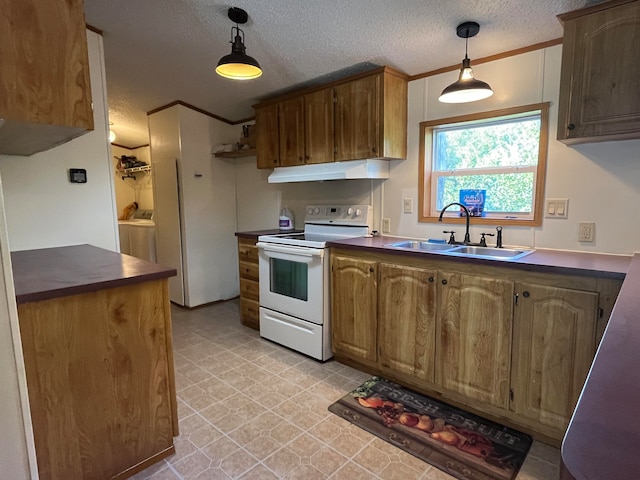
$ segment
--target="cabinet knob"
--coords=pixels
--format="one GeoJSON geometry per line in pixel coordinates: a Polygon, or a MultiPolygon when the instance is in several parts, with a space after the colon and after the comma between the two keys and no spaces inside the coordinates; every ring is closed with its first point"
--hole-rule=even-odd
{"type": "Polygon", "coordinates": [[[377,149],[376,147],[372,147],[372,149],[371,149],[373,153],[377,153],[377,149]]]}
{"type": "Polygon", "coordinates": [[[575,125],[573,123],[569,123],[571,124],[568,124],[567,129],[569,130],[573,130],[575,129],[575,125]]]}
{"type": "Polygon", "coordinates": [[[370,267],[369,270],[372,274],[375,270],[373,267],[370,267]]]}
{"type": "Polygon", "coordinates": [[[428,280],[430,283],[434,282],[434,277],[432,276],[428,278],[428,280]]]}
{"type": "Polygon", "coordinates": [[[303,157],[301,156],[299,156],[299,162],[302,162],[303,161],[303,157]]]}
{"type": "Polygon", "coordinates": [[[523,297],[528,298],[530,296],[530,292],[526,291],[523,292],[523,297]]]}
{"type": "Polygon", "coordinates": [[[276,160],[275,158],[273,161],[274,164],[277,164],[278,162],[277,158],[276,160]]]}
{"type": "Polygon", "coordinates": [[[446,279],[443,279],[441,283],[444,285],[448,285],[446,284],[448,283],[446,279]]]}

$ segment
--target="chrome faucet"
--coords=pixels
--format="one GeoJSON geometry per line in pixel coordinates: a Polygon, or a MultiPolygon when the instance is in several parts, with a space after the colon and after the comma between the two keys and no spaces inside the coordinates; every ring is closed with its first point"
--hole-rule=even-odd
{"type": "Polygon", "coordinates": [[[453,205],[458,205],[464,210],[466,218],[466,228],[465,235],[463,243],[466,244],[470,244],[470,236],[469,232],[470,220],[470,214],[468,208],[464,205],[460,203],[456,202],[452,202],[444,207],[441,211],[439,217],[438,221],[441,222],[443,221],[443,215],[446,210],[453,205]]]}

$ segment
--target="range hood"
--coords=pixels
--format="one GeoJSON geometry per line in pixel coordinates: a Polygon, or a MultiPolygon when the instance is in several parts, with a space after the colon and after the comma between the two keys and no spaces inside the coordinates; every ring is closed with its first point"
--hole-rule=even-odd
{"type": "Polygon", "coordinates": [[[357,160],[286,167],[281,167],[275,168],[273,172],[268,178],[268,183],[282,183],[316,181],[354,179],[385,179],[389,177],[389,160],[367,159],[365,160],[357,160]]]}

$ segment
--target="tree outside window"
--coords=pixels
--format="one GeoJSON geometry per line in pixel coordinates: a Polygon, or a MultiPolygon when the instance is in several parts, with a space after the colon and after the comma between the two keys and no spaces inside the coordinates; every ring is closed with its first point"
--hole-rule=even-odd
{"type": "MultiPolygon", "coordinates": [[[[546,162],[548,119],[548,103],[544,103],[461,117],[425,122],[421,124],[424,142],[421,151],[421,200],[422,210],[421,221],[432,221],[447,204],[460,201],[460,190],[482,190],[486,192],[483,217],[474,223],[498,224],[523,223],[538,225],[542,216],[541,208],[546,162]]],[[[453,208],[449,215],[458,216],[453,208]]]]}

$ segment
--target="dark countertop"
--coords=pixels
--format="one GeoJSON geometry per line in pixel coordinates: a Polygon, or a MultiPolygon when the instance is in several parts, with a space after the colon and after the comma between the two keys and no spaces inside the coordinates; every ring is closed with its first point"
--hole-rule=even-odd
{"type": "Polygon", "coordinates": [[[376,237],[360,237],[329,242],[327,246],[352,249],[373,249],[380,252],[414,256],[423,256],[428,255],[435,259],[444,259],[452,261],[459,261],[498,266],[512,267],[526,270],[588,275],[593,275],[596,271],[600,277],[623,279],[629,267],[632,257],[624,255],[600,254],[541,249],[537,249],[532,253],[518,259],[512,260],[507,259],[501,260],[455,256],[442,253],[403,250],[384,246],[387,244],[410,239],[402,237],[380,236],[376,237]]]}
{"type": "Polygon", "coordinates": [[[282,230],[275,228],[277,229],[273,229],[254,231],[236,232],[235,234],[237,237],[257,239],[258,236],[263,235],[271,235],[283,233],[301,233],[304,231],[296,229],[290,230],[282,230]]]}
{"type": "Polygon", "coordinates": [[[563,441],[561,455],[561,479],[566,480],[586,480],[637,479],[640,466],[638,447],[640,443],[640,383],[633,373],[640,363],[640,253],[633,256],[598,254],[537,249],[534,253],[513,261],[464,258],[435,253],[403,251],[383,246],[386,244],[407,239],[395,237],[362,237],[330,242],[329,246],[351,249],[372,249],[382,252],[413,256],[420,255],[436,255],[451,261],[455,260],[504,266],[530,270],[597,275],[603,277],[625,279],[563,441]]]}
{"type": "Polygon", "coordinates": [[[591,480],[628,479],[639,478],[640,456],[637,449],[640,444],[640,383],[635,372],[640,364],[640,254],[636,254],[632,261],[611,316],[562,444],[563,479],[591,480]]]}
{"type": "Polygon", "coordinates": [[[12,252],[11,256],[16,297],[18,304],[44,300],[82,293],[86,293],[104,289],[129,285],[166,278],[176,275],[175,269],[155,264],[133,257],[85,244],[86,245],[69,246],[12,252]]]}

